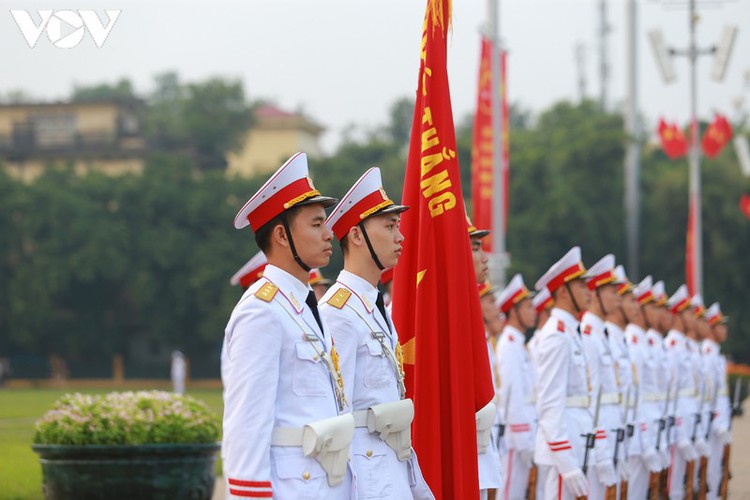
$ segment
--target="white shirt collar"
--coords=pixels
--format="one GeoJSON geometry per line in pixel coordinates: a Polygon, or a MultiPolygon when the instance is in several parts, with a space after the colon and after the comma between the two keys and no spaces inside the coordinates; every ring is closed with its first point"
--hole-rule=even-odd
{"type": "Polygon", "coordinates": [[[551,316],[558,320],[562,321],[565,324],[566,330],[573,334],[576,334],[579,323],[577,319],[570,313],[560,308],[554,307],[551,312],[551,316]]]}
{"type": "Polygon", "coordinates": [[[278,287],[280,292],[286,297],[295,309],[297,313],[301,313],[304,308],[305,302],[310,291],[312,290],[309,284],[303,283],[291,274],[276,266],[268,264],[263,272],[263,276],[269,280],[278,287]]]}
{"type": "Polygon", "coordinates": [[[372,312],[376,302],[378,293],[378,289],[361,277],[346,270],[342,270],[337,279],[338,282],[344,285],[359,297],[368,312],[372,312]]]}

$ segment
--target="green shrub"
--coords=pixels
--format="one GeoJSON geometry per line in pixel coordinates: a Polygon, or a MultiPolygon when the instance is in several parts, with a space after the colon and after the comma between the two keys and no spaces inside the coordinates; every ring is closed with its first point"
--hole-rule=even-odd
{"type": "Polygon", "coordinates": [[[36,424],[34,444],[85,445],[129,445],[175,443],[208,443],[219,440],[220,426],[219,418],[204,403],[193,398],[162,391],[139,391],[100,395],[68,394],[59,399],[47,413],[36,424]]]}

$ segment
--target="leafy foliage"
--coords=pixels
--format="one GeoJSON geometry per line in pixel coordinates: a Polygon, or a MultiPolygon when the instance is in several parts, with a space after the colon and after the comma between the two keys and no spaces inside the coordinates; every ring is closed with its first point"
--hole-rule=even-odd
{"type": "Polygon", "coordinates": [[[36,424],[34,444],[78,445],[125,445],[195,443],[212,443],[218,440],[220,432],[220,419],[203,403],[191,397],[160,391],[139,391],[98,395],[70,394],[63,396],[36,424]]]}

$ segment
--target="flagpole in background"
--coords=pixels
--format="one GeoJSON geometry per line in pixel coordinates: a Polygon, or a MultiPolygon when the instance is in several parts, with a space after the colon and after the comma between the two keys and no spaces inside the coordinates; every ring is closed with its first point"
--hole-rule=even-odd
{"type": "Polygon", "coordinates": [[[493,160],[492,237],[492,252],[490,256],[490,265],[491,281],[497,286],[501,288],[505,286],[506,269],[509,263],[506,251],[505,231],[506,213],[506,189],[505,184],[506,180],[503,167],[503,138],[500,89],[501,91],[502,73],[499,54],[501,49],[499,18],[499,0],[488,0],[489,34],[491,44],[492,92],[493,160]]]}

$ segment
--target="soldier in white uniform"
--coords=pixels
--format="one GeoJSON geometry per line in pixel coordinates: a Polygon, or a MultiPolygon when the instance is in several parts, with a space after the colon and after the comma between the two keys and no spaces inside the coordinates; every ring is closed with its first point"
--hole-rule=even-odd
{"type": "MultiPolygon", "coordinates": [[[[478,470],[480,494],[480,499],[484,500],[495,494],[496,490],[502,487],[502,479],[499,452],[495,440],[491,439],[481,438],[482,434],[486,437],[487,429],[491,430],[497,418],[497,413],[494,402],[490,402],[487,406],[477,413],[478,453],[478,470]]],[[[488,258],[482,247],[482,239],[492,232],[488,230],[476,228],[467,215],[467,226],[471,244],[475,274],[478,286],[486,282],[489,275],[488,258]]],[[[488,356],[491,367],[494,363],[494,356],[488,340],[488,356]]]]}
{"type": "Polygon", "coordinates": [[[707,422],[708,439],[710,452],[708,463],[707,476],[708,489],[707,500],[714,500],[718,498],[719,488],[721,480],[723,451],[726,444],[731,442],[729,430],[729,424],[731,417],[731,405],[729,397],[727,383],[726,360],[720,352],[720,344],[726,340],[727,332],[727,318],[722,314],[719,303],[714,303],[707,309],[706,316],[710,329],[709,336],[702,342],[702,351],[707,368],[711,372],[714,390],[717,395],[713,398],[714,404],[709,409],[714,415],[709,427],[707,422]]]}
{"type": "MultiPolygon", "coordinates": [[[[654,297],[654,306],[656,310],[656,318],[649,320],[649,328],[646,333],[647,343],[647,358],[655,365],[657,373],[657,386],[655,395],[648,396],[644,395],[644,404],[656,407],[657,420],[652,423],[656,427],[654,431],[654,445],[660,456],[660,471],[668,469],[670,465],[670,456],[666,441],[666,420],[668,408],[667,393],[669,389],[669,371],[668,362],[663,340],[671,325],[671,313],[667,305],[668,299],[663,281],[657,281],[651,290],[654,297]]],[[[649,408],[652,414],[655,408],[649,408]]]]}
{"type": "Polygon", "coordinates": [[[701,343],[708,334],[708,326],[705,316],[706,309],[701,294],[695,294],[691,299],[691,307],[695,315],[695,320],[692,328],[687,333],[687,343],[692,365],[692,372],[696,388],[696,405],[694,414],[689,422],[689,433],[691,441],[698,457],[694,468],[693,485],[694,489],[693,493],[697,493],[699,484],[698,477],[699,469],[698,462],[701,457],[709,457],[709,448],[703,431],[706,420],[702,417],[710,401],[710,387],[707,383],[707,366],[702,358],[701,343]]]}
{"type": "Polygon", "coordinates": [[[653,281],[651,276],[647,276],[633,289],[633,295],[641,309],[641,314],[626,328],[626,335],[628,339],[630,356],[638,376],[638,392],[634,402],[637,417],[634,424],[639,428],[640,440],[639,453],[631,455],[629,462],[629,481],[628,496],[633,499],[643,499],[647,496],[651,474],[659,472],[662,467],[661,458],[656,451],[656,441],[663,402],[659,392],[659,379],[662,367],[658,365],[653,349],[656,344],[661,345],[661,339],[649,339],[646,331],[651,325],[658,324],[660,317],[654,299],[652,288],[653,281]]]}
{"type": "Polygon", "coordinates": [[[412,498],[412,486],[428,495],[413,495],[418,498],[433,498],[421,477],[411,446],[411,425],[415,409],[411,399],[405,399],[403,360],[397,332],[377,286],[383,269],[395,266],[399,258],[404,238],[399,229],[400,214],[409,208],[391,201],[383,190],[379,168],[371,168],[358,180],[332,212],[326,224],[340,242],[344,255],[344,268],[320,302],[320,311],[333,336],[341,361],[341,373],[346,382],[345,395],[351,406],[356,426],[352,447],[352,463],[357,480],[359,498],[382,498],[398,500],[412,498]]]}
{"type": "MultiPolygon", "coordinates": [[[[621,296],[617,294],[617,287],[615,270],[615,257],[609,253],[589,268],[588,272],[591,277],[586,280],[587,287],[592,293],[592,298],[589,308],[583,315],[581,321],[581,340],[589,363],[593,393],[591,411],[595,411],[596,399],[599,399],[599,420],[596,431],[595,462],[589,471],[589,496],[593,499],[604,498],[607,489],[616,486],[618,476],[614,468],[615,452],[615,445],[618,435],[617,429],[623,427],[617,376],[611,347],[605,333],[605,321],[608,312],[620,308],[621,296]]],[[[618,468],[621,464],[621,460],[618,456],[618,468]]]]}
{"type": "Polygon", "coordinates": [[[551,315],[539,334],[537,402],[538,428],[535,446],[535,459],[537,463],[548,466],[545,479],[544,495],[546,499],[570,499],[588,494],[588,482],[583,470],[586,439],[582,436],[593,432],[593,417],[590,411],[590,399],[591,389],[586,359],[578,332],[579,324],[576,317],[589,306],[590,294],[584,282],[586,270],[581,261],[580,247],[574,247],[542,276],[534,287],[538,290],[548,288],[555,302],[551,315]]]}
{"type": "Polygon", "coordinates": [[[298,152],[284,164],[239,211],[234,222],[236,229],[251,226],[257,243],[268,259],[262,278],[248,288],[233,311],[225,332],[225,378],[223,436],[224,465],[230,498],[327,499],[348,499],[357,497],[348,463],[350,443],[354,432],[354,420],[351,414],[341,415],[347,404],[330,331],[320,319],[314,295],[308,284],[310,268],[326,266],[332,252],[332,234],[325,224],[325,209],[337,200],[321,196],[308,176],[306,156],[298,152]]]}
{"type": "Polygon", "coordinates": [[[500,309],[508,319],[497,344],[495,358],[496,364],[495,368],[499,373],[500,386],[499,409],[501,418],[505,425],[505,438],[506,446],[501,455],[504,482],[502,498],[510,500],[521,500],[526,498],[529,485],[529,473],[534,466],[533,459],[537,424],[535,391],[536,387],[535,371],[526,348],[524,332],[534,326],[536,313],[531,301],[533,295],[526,287],[520,274],[516,274],[499,296],[500,309]]]}
{"type": "Polygon", "coordinates": [[[538,349],[539,334],[541,329],[549,318],[552,307],[554,302],[548,289],[546,287],[541,290],[537,291],[532,300],[532,304],[535,309],[536,313],[535,331],[527,343],[530,358],[536,369],[538,369],[537,353],[538,349]]]}
{"type": "Polygon", "coordinates": [[[686,285],[681,285],[675,293],[669,298],[668,305],[673,316],[672,326],[664,340],[667,355],[671,385],[673,393],[670,398],[676,410],[670,409],[670,416],[674,418],[675,426],[670,430],[671,464],[668,479],[669,498],[675,500],[685,498],[684,484],[686,463],[697,459],[697,455],[691,442],[689,433],[691,426],[687,424],[693,419],[696,410],[695,389],[695,382],[692,375],[692,364],[684,331],[692,327],[695,316],[690,307],[690,300],[686,285]]]}

